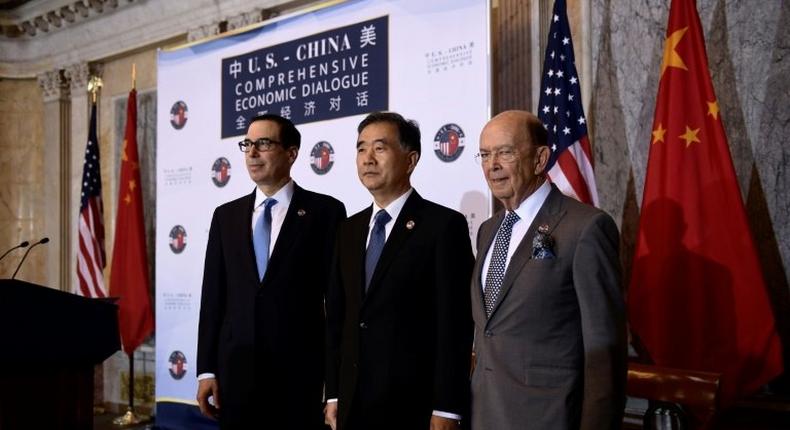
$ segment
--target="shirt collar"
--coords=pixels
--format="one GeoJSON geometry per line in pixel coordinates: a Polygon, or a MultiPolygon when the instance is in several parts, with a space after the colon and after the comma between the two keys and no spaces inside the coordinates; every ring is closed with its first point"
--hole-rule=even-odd
{"type": "Polygon", "coordinates": [[[531,220],[535,218],[538,212],[547,198],[551,190],[551,186],[548,181],[544,181],[542,185],[523,201],[514,211],[519,217],[521,219],[531,220]]]}
{"type": "Polygon", "coordinates": [[[413,192],[413,188],[410,188],[409,190],[393,201],[389,205],[384,208],[379,207],[374,199],[373,204],[373,210],[371,215],[371,219],[368,225],[372,226],[375,220],[375,216],[380,209],[384,209],[390,216],[392,220],[397,220],[397,219],[405,204],[408,198],[413,192]]]}
{"type": "Polygon", "coordinates": [[[254,207],[256,209],[268,198],[273,198],[277,201],[277,205],[282,205],[279,207],[285,207],[289,206],[293,196],[295,188],[295,184],[292,179],[271,196],[267,196],[260,188],[256,186],[255,200],[254,207]]]}

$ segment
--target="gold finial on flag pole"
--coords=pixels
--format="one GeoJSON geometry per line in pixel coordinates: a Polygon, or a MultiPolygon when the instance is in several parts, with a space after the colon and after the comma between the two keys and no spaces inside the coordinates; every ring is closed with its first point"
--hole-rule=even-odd
{"type": "Polygon", "coordinates": [[[132,89],[136,89],[136,63],[133,63],[132,68],[132,89]]]}
{"type": "Polygon", "coordinates": [[[87,89],[90,94],[91,92],[91,99],[94,104],[97,102],[97,96],[98,92],[103,85],[103,82],[101,78],[97,76],[91,76],[88,82],[87,89]]]}

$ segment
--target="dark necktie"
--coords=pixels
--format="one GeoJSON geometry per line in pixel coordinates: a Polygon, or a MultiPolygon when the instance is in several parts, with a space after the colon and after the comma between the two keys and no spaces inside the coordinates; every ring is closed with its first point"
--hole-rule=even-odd
{"type": "Polygon", "coordinates": [[[507,213],[496,235],[492,255],[487,273],[484,292],[484,304],[487,316],[490,316],[496,302],[504,278],[507,262],[507,255],[511,238],[513,225],[521,218],[514,212],[507,212],[507,213]]]}
{"type": "Polygon", "coordinates": [[[253,244],[256,257],[256,261],[259,277],[261,281],[265,274],[268,264],[271,234],[271,226],[272,222],[271,207],[278,202],[272,198],[267,198],[262,204],[264,213],[260,215],[255,225],[253,232],[253,244]]]}
{"type": "Polygon", "coordinates": [[[376,213],[374,220],[374,224],[371,231],[370,238],[365,257],[365,292],[369,288],[372,277],[385,243],[385,226],[392,218],[383,208],[376,213]]]}

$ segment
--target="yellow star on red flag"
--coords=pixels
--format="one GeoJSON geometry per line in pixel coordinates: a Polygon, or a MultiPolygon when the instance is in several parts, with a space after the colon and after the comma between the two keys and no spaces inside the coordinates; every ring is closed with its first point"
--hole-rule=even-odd
{"type": "Polygon", "coordinates": [[[675,49],[688,29],[688,27],[685,27],[672,33],[665,41],[663,58],[661,66],[661,75],[662,77],[667,67],[676,67],[684,70],[688,70],[683,60],[675,49]]]}
{"type": "Polygon", "coordinates": [[[653,139],[652,143],[654,144],[660,142],[664,142],[664,137],[667,130],[663,127],[661,123],[659,123],[658,127],[654,130],[652,131],[653,139]]]}
{"type": "Polygon", "coordinates": [[[712,116],[714,119],[718,119],[719,108],[716,100],[712,101],[714,102],[707,102],[708,108],[708,112],[707,114],[712,116]]]}
{"type": "Polygon", "coordinates": [[[686,126],[686,130],[684,134],[679,136],[682,139],[686,141],[686,148],[688,148],[692,143],[697,142],[701,142],[697,135],[700,129],[698,128],[693,130],[686,126]]]}

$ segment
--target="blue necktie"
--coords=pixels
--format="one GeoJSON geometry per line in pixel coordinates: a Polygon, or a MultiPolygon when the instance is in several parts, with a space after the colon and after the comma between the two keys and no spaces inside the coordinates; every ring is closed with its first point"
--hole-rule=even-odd
{"type": "Polygon", "coordinates": [[[376,213],[373,227],[371,231],[370,238],[365,257],[365,292],[369,288],[372,277],[385,243],[385,226],[392,218],[383,208],[376,213]]]}
{"type": "Polygon", "coordinates": [[[488,269],[486,278],[484,294],[484,303],[487,316],[491,315],[504,279],[507,260],[507,255],[511,238],[513,225],[521,218],[514,212],[508,211],[496,235],[492,255],[488,269]]]}
{"type": "Polygon", "coordinates": [[[262,203],[263,209],[263,214],[258,219],[253,230],[253,244],[256,257],[256,261],[258,270],[259,278],[262,281],[266,271],[268,263],[271,234],[271,226],[272,222],[271,211],[271,207],[278,202],[272,198],[268,198],[262,203]]]}

